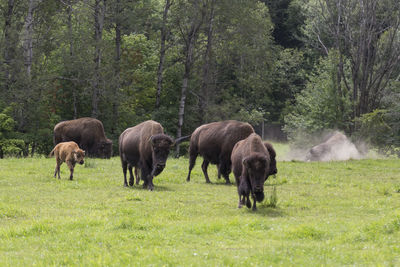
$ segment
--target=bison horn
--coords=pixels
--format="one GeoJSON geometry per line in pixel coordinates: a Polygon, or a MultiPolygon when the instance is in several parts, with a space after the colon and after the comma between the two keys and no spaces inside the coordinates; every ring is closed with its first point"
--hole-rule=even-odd
{"type": "Polygon", "coordinates": [[[248,166],[248,158],[247,157],[242,160],[242,164],[245,166],[248,166]]]}
{"type": "Polygon", "coordinates": [[[154,146],[154,143],[153,136],[150,136],[149,138],[149,142],[151,142],[154,146]]]}

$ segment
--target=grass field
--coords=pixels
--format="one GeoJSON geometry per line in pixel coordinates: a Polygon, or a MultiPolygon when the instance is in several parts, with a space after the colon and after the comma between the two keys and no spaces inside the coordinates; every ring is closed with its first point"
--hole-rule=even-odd
{"type": "Polygon", "coordinates": [[[75,167],[74,181],[67,180],[69,173],[64,163],[61,167],[61,180],[52,178],[55,160],[48,158],[34,158],[18,159],[10,158],[0,160],[0,266],[60,266],[64,265],[103,266],[238,266],[373,265],[400,266],[400,159],[388,159],[319,163],[289,162],[278,162],[278,174],[276,179],[270,178],[265,185],[266,202],[258,205],[258,212],[253,212],[246,208],[238,209],[236,187],[223,185],[223,180],[216,180],[216,166],[210,166],[210,178],[214,184],[206,184],[200,168],[201,162],[198,158],[190,183],[186,182],[188,162],[186,158],[175,159],[170,158],[163,173],[154,179],[155,191],[150,192],[139,187],[125,188],[119,158],[108,160],[88,159],[86,166],[75,167]],[[277,208],[267,204],[275,185],[278,199],[277,208]]]}

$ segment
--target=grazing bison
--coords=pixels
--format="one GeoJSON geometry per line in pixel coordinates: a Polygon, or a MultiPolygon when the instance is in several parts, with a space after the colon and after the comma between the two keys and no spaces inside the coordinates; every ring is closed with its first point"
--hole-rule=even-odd
{"type": "Polygon", "coordinates": [[[127,129],[119,136],[119,150],[124,176],[124,186],[128,186],[126,176],[127,168],[129,168],[130,176],[129,185],[133,187],[134,179],[132,171],[132,167],[140,168],[141,172],[140,178],[144,181],[143,187],[152,190],[154,189],[153,178],[162,172],[166,165],[166,161],[171,147],[174,143],[171,137],[164,134],[163,127],[157,122],[149,120],[127,129]]]}
{"type": "Polygon", "coordinates": [[[55,179],[58,172],[58,179],[60,179],[60,165],[65,161],[70,171],[70,180],[73,180],[73,175],[75,164],[78,163],[82,165],[84,162],[85,151],[79,148],[79,147],[75,142],[71,141],[72,142],[62,142],[56,145],[52,151],[50,152],[50,156],[51,156],[55,155],[56,161],[57,162],[54,175],[55,179]]]}
{"type": "Polygon", "coordinates": [[[54,143],[55,145],[61,142],[72,141],[76,142],[81,148],[87,151],[88,156],[93,157],[110,158],[112,154],[112,141],[105,136],[103,124],[99,120],[92,118],[85,117],[73,120],[65,121],[58,123],[54,128],[54,143]]]}
{"type": "Polygon", "coordinates": [[[197,128],[191,135],[189,151],[189,172],[187,177],[187,181],[190,181],[190,175],[195,163],[196,159],[199,154],[203,157],[202,169],[207,183],[210,183],[207,171],[209,163],[216,164],[218,168],[218,176],[222,175],[225,179],[227,184],[230,184],[229,175],[231,168],[231,153],[234,146],[237,142],[244,139],[254,132],[253,128],[250,124],[233,120],[229,120],[227,121],[215,122],[203,125],[197,128]]]}
{"type": "Polygon", "coordinates": [[[313,147],[307,152],[306,157],[306,161],[320,161],[343,160],[347,160],[352,158],[355,159],[360,158],[360,154],[354,144],[343,134],[337,131],[336,131],[324,142],[313,147]]]}
{"type": "Polygon", "coordinates": [[[260,136],[254,133],[243,140],[237,142],[232,151],[231,159],[232,161],[232,170],[236,180],[236,184],[238,189],[239,201],[238,207],[241,208],[244,203],[250,209],[251,203],[249,198],[250,192],[253,199],[253,210],[256,210],[256,202],[261,202],[264,198],[264,182],[273,171],[271,171],[271,157],[260,136]]]}

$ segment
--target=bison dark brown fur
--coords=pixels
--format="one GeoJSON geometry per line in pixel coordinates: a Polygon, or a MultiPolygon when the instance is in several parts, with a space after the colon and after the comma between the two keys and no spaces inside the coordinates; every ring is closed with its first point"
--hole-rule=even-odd
{"type": "Polygon", "coordinates": [[[128,186],[126,175],[127,170],[129,167],[130,176],[129,185],[133,187],[134,179],[132,171],[133,167],[138,168],[142,171],[140,177],[144,182],[143,187],[152,190],[154,189],[153,178],[162,172],[166,165],[166,161],[169,154],[170,148],[174,142],[170,137],[164,134],[163,127],[157,122],[149,120],[127,129],[119,136],[119,150],[124,176],[124,185],[128,186]]]}
{"type": "Polygon", "coordinates": [[[262,140],[257,134],[253,133],[243,140],[236,143],[233,149],[231,157],[232,163],[232,170],[236,180],[236,184],[238,189],[239,201],[238,207],[241,208],[245,203],[248,208],[251,208],[250,193],[253,199],[253,205],[252,209],[256,211],[256,202],[261,202],[264,198],[264,183],[271,172],[270,168],[271,158],[270,154],[267,149],[262,140]]]}
{"type": "Polygon", "coordinates": [[[85,151],[79,148],[79,147],[75,142],[71,141],[72,142],[62,142],[56,145],[52,151],[50,152],[50,156],[51,156],[55,155],[56,161],[57,162],[54,175],[55,179],[58,172],[58,179],[60,179],[60,165],[65,161],[70,171],[70,180],[73,180],[73,175],[75,164],[78,163],[82,165],[84,162],[85,151]]]}
{"type": "Polygon", "coordinates": [[[92,118],[85,117],[73,120],[64,121],[57,124],[54,128],[54,143],[55,145],[61,142],[73,141],[77,143],[82,149],[86,150],[88,156],[93,157],[110,158],[112,154],[112,141],[105,136],[103,124],[99,120],[92,118]]]}
{"type": "Polygon", "coordinates": [[[273,175],[277,174],[276,154],[276,153],[271,143],[264,141],[264,145],[267,149],[269,153],[270,157],[270,164],[269,173],[265,180],[267,180],[267,179],[269,175],[273,175]]]}
{"type": "Polygon", "coordinates": [[[202,169],[207,183],[210,183],[207,171],[209,163],[216,164],[218,168],[218,175],[222,175],[225,179],[226,183],[230,183],[229,178],[229,174],[231,171],[231,155],[234,145],[239,141],[244,139],[254,132],[253,128],[250,124],[232,120],[227,121],[215,122],[212,123],[205,124],[197,128],[191,135],[189,153],[189,172],[187,177],[187,181],[190,181],[190,175],[195,163],[196,159],[199,154],[203,157],[202,169]]]}

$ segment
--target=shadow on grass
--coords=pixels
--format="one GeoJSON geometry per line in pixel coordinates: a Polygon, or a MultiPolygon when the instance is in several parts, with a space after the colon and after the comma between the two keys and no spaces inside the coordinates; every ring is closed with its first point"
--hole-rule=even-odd
{"type": "MultiPolygon", "coordinates": [[[[166,186],[158,185],[154,185],[154,189],[153,191],[168,191],[172,192],[176,191],[176,190],[166,186]]],[[[148,188],[143,188],[143,186],[142,184],[138,185],[135,184],[134,186],[123,187],[129,190],[138,190],[149,191],[148,188]]]]}
{"type": "Polygon", "coordinates": [[[248,209],[248,212],[253,214],[262,216],[271,217],[284,217],[284,212],[282,211],[278,208],[272,208],[265,205],[260,205],[257,207],[257,211],[255,211],[255,212],[250,209],[248,209]]]}

